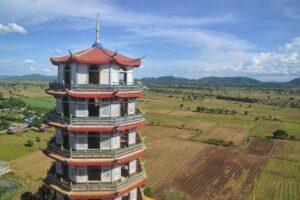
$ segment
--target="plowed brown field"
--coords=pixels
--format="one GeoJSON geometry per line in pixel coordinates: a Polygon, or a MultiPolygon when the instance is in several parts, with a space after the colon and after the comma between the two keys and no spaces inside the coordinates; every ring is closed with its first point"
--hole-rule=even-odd
{"type": "Polygon", "coordinates": [[[173,173],[171,177],[167,177],[154,191],[155,194],[161,194],[164,188],[168,187],[172,187],[187,194],[194,199],[244,199],[248,195],[252,188],[254,183],[254,180],[259,177],[260,173],[263,169],[274,144],[273,140],[259,139],[256,138],[251,140],[248,146],[243,150],[226,149],[215,146],[209,145],[206,147],[195,156],[194,159],[187,163],[180,169],[173,173]]]}

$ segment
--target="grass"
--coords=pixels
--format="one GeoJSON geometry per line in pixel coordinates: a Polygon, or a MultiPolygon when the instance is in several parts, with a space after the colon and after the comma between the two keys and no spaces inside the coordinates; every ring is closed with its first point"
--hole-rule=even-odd
{"type": "Polygon", "coordinates": [[[29,130],[31,131],[25,133],[21,135],[0,135],[0,159],[6,161],[10,161],[14,160],[31,153],[35,151],[37,151],[46,147],[47,142],[52,134],[52,131],[43,133],[33,131],[29,130]],[[41,142],[37,143],[38,142],[35,142],[34,147],[28,147],[25,145],[29,139],[30,140],[35,141],[36,137],[41,137],[41,142]]]}
{"type": "Polygon", "coordinates": [[[50,109],[54,107],[55,106],[55,102],[54,98],[50,97],[41,99],[31,98],[25,97],[27,98],[20,98],[28,105],[34,107],[41,108],[45,108],[50,109]]]}
{"type": "Polygon", "coordinates": [[[300,195],[300,184],[299,180],[290,180],[283,177],[279,175],[270,174],[264,172],[260,177],[256,185],[255,186],[255,191],[256,192],[251,195],[255,195],[255,199],[258,200],[272,199],[279,200],[295,200],[299,199],[300,195]]]}

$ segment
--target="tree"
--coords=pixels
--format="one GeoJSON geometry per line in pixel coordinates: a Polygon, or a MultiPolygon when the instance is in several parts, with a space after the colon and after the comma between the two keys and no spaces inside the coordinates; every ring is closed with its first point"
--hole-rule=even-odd
{"type": "Polygon", "coordinates": [[[30,192],[26,192],[21,195],[21,200],[36,200],[36,199],[35,195],[30,192]]]}
{"type": "Polygon", "coordinates": [[[274,132],[273,133],[273,138],[284,139],[284,138],[288,138],[288,133],[286,131],[279,129],[274,132]]]}
{"type": "Polygon", "coordinates": [[[144,187],[144,191],[143,189],[144,193],[144,195],[150,197],[152,197],[152,186],[148,184],[144,187]]]}
{"type": "Polygon", "coordinates": [[[38,191],[35,195],[37,200],[49,200],[53,199],[53,195],[50,189],[43,185],[43,186],[40,187],[38,191]]]}
{"type": "Polygon", "coordinates": [[[244,111],[244,115],[247,115],[248,113],[248,111],[244,111]]]}

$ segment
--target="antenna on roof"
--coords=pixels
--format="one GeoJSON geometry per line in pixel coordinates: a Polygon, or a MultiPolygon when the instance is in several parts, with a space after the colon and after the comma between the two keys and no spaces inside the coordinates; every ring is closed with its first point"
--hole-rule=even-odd
{"type": "Polygon", "coordinates": [[[96,40],[92,47],[102,48],[102,44],[101,46],[99,36],[100,35],[99,31],[100,27],[100,16],[98,12],[97,16],[96,31],[96,40]]]}

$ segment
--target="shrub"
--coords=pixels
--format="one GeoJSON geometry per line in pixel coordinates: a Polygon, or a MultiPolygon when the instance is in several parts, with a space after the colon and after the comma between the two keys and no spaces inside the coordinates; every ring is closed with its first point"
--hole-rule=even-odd
{"type": "Polygon", "coordinates": [[[288,133],[286,131],[280,129],[276,130],[276,131],[271,134],[273,134],[273,138],[284,139],[284,138],[288,138],[288,133]]]}
{"type": "Polygon", "coordinates": [[[145,186],[143,192],[144,190],[144,195],[150,197],[152,197],[152,186],[148,184],[148,185],[145,186]]]}
{"type": "Polygon", "coordinates": [[[32,140],[28,140],[26,144],[26,146],[31,147],[35,146],[34,145],[34,142],[32,140]]]}
{"type": "Polygon", "coordinates": [[[295,135],[290,135],[290,139],[293,140],[295,139],[295,135]]]}
{"type": "Polygon", "coordinates": [[[41,138],[40,137],[36,137],[36,142],[40,142],[41,140],[41,138]]]}
{"type": "Polygon", "coordinates": [[[38,118],[34,119],[32,123],[31,122],[30,127],[39,127],[42,123],[43,125],[43,121],[40,119],[36,119],[38,118]]]}
{"type": "Polygon", "coordinates": [[[10,123],[5,120],[0,120],[0,131],[3,130],[7,129],[9,127],[10,123]]]}
{"type": "Polygon", "coordinates": [[[35,195],[30,192],[26,192],[21,195],[21,200],[36,200],[36,199],[35,195]]]}

